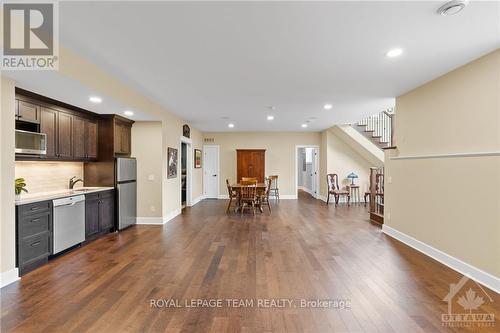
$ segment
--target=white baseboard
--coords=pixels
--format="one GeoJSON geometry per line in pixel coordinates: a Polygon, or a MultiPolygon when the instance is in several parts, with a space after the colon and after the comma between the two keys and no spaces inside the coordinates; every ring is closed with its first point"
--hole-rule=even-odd
{"type": "Polygon", "coordinates": [[[317,198],[317,199],[325,202],[326,204],[327,200],[327,197],[326,197],[322,195],[318,195],[317,198]]]}
{"type": "MultiPolygon", "coordinates": [[[[289,200],[295,200],[297,199],[297,195],[288,195],[280,194],[279,199],[282,200],[280,199],[289,200]]],[[[269,198],[272,200],[276,199],[272,196],[269,198]]]]}
{"type": "Polygon", "coordinates": [[[205,199],[205,196],[203,195],[200,196],[192,200],[190,207],[194,206],[195,205],[204,199],[205,199]]]}
{"type": "Polygon", "coordinates": [[[229,199],[229,195],[227,194],[222,194],[224,195],[220,195],[219,194],[218,199],[229,199]]]}
{"type": "Polygon", "coordinates": [[[181,209],[179,208],[163,217],[137,217],[137,224],[142,225],[163,225],[170,221],[176,217],[181,214],[181,209]]]}
{"type": "Polygon", "coordinates": [[[416,239],[386,225],[382,225],[382,230],[385,234],[396,239],[422,253],[436,260],[454,270],[491,289],[500,294],[500,278],[494,276],[460,260],[441,251],[416,239]]]}
{"type": "Polygon", "coordinates": [[[15,268],[8,271],[0,273],[0,288],[2,288],[20,279],[19,275],[18,268],[15,268]]]}
{"type": "Polygon", "coordinates": [[[169,222],[179,215],[181,214],[181,208],[176,209],[176,210],[169,213],[165,216],[163,218],[163,224],[165,224],[169,222]]]}
{"type": "Polygon", "coordinates": [[[164,224],[163,219],[162,217],[137,217],[137,224],[142,225],[160,225],[164,224]]]}

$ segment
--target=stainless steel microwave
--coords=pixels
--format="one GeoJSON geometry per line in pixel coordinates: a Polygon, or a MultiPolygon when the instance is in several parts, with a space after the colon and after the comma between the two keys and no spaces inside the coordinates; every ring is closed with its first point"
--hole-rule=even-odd
{"type": "Polygon", "coordinates": [[[46,155],[47,151],[47,139],[46,134],[42,133],[32,132],[20,130],[15,130],[15,153],[27,154],[40,155],[46,155]]]}

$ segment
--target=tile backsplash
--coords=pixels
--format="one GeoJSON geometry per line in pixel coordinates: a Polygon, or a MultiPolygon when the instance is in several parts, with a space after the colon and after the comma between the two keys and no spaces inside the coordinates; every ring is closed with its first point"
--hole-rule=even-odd
{"type": "MultiPolygon", "coordinates": [[[[43,192],[60,190],[68,188],[69,179],[74,176],[83,179],[83,162],[47,162],[37,161],[35,162],[19,161],[15,165],[15,177],[17,178],[21,177],[25,179],[27,184],[27,189],[30,194],[43,192]]],[[[74,187],[81,187],[83,183],[79,182],[74,187]]]]}

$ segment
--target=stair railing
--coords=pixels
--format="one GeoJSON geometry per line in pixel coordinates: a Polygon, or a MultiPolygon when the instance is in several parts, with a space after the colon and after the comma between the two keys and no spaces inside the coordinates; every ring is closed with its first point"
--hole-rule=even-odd
{"type": "Polygon", "coordinates": [[[394,139],[394,109],[390,108],[374,115],[368,117],[358,122],[358,126],[365,126],[365,132],[372,132],[372,138],[378,139],[380,143],[389,147],[393,145],[394,139]]]}

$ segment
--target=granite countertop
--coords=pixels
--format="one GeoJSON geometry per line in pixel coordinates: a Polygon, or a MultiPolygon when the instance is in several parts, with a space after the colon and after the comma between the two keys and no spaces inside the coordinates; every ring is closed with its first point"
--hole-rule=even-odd
{"type": "Polygon", "coordinates": [[[42,192],[30,194],[22,194],[20,198],[15,200],[15,205],[20,205],[49,200],[61,198],[87,194],[114,189],[113,187],[80,187],[72,190],[68,189],[46,192],[42,192]]]}

